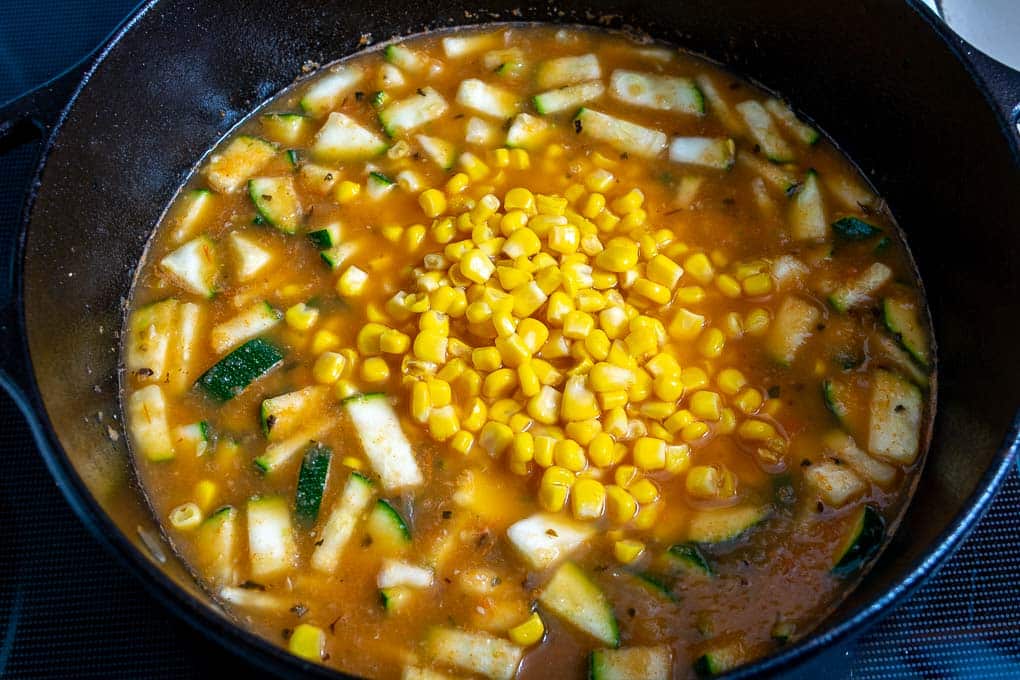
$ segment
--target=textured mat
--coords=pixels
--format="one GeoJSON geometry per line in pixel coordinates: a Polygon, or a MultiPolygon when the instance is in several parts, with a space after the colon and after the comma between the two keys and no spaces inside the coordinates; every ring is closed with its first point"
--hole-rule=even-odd
{"type": "MultiPolygon", "coordinates": [[[[172,678],[259,677],[164,610],[89,536],[57,490],[32,443],[20,416],[6,395],[0,397],[0,543],[0,678],[172,678]]],[[[932,581],[879,626],[845,649],[833,650],[821,663],[828,678],[1020,678],[1020,475],[1014,472],[979,527],[951,562],[932,581]]],[[[114,28],[136,3],[123,0],[1,0],[0,5],[0,102],[11,98],[76,62],[114,28]]],[[[15,226],[37,149],[25,146],[0,158],[0,234],[15,226]]],[[[8,245],[0,238],[0,281],[7,275],[8,245]]]]}

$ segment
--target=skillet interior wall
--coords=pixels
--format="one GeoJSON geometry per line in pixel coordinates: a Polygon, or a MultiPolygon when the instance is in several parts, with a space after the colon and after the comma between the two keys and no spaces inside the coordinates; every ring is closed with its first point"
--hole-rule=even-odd
{"type": "Polygon", "coordinates": [[[904,4],[873,0],[857,3],[698,1],[672,3],[595,1],[567,8],[490,3],[491,14],[459,0],[437,6],[403,1],[385,4],[295,0],[282,7],[267,0],[234,0],[200,4],[169,0],[153,7],[99,68],[62,127],[42,179],[25,248],[25,314],[36,376],[51,422],[86,483],[131,537],[142,513],[132,493],[119,492],[128,476],[123,442],[110,440],[105,424],[116,412],[117,337],[123,300],[151,228],[196,159],[255,105],[292,81],[307,60],[325,63],[357,49],[362,34],[376,41],[425,28],[490,19],[595,22],[604,15],[715,59],[787,96],[819,123],[870,176],[906,231],[929,293],[941,357],[939,414],[927,470],[894,544],[841,611],[868,601],[927,550],[977,484],[1008,426],[1020,397],[1016,351],[1017,254],[1020,249],[1020,173],[982,96],[934,33],[904,4]],[[104,413],[102,427],[93,416],[104,413]]]}

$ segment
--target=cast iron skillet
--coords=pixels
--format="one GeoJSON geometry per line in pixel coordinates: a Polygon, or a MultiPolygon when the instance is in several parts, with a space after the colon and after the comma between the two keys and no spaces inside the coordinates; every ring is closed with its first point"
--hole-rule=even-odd
{"type": "Polygon", "coordinates": [[[0,287],[0,381],[24,411],[40,450],[63,493],[87,526],[167,605],[225,646],[277,673],[339,677],[323,667],[303,662],[235,625],[196,586],[161,542],[133,484],[116,414],[117,337],[123,302],[138,259],[156,220],[199,156],[260,102],[292,81],[307,61],[326,63],[358,49],[362,35],[375,41],[428,28],[500,19],[629,25],[724,63],[786,96],[833,137],[869,176],[905,230],[927,288],[940,349],[939,412],[924,474],[897,534],[865,580],[818,629],[798,643],[733,673],[739,678],[793,668],[877,620],[942,564],[981,516],[1020,448],[1020,365],[1015,339],[1020,336],[1020,156],[1015,125],[1020,114],[1020,75],[972,51],[916,1],[864,0],[847,4],[802,0],[688,0],[672,2],[588,0],[581,9],[491,0],[483,10],[466,0],[368,2],[361,0],[225,0],[204,3],[164,0],[143,5],[88,65],[5,109],[0,117],[0,136],[16,142],[31,120],[49,137],[18,235],[13,276],[0,287]],[[55,115],[76,85],[70,105],[55,115]]]}

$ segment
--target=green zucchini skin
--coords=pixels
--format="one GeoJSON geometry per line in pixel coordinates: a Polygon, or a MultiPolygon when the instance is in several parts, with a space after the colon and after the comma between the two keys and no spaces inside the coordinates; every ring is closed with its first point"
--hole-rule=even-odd
{"type": "Polygon", "coordinates": [[[688,543],[672,545],[667,552],[667,556],[672,564],[677,566],[686,571],[692,571],[699,572],[707,576],[714,576],[714,571],[711,566],[706,557],[696,545],[688,543]]]}
{"type": "Polygon", "coordinates": [[[255,338],[238,347],[220,360],[198,379],[196,383],[209,397],[219,402],[228,401],[244,390],[255,380],[268,372],[282,361],[283,353],[275,346],[263,338],[255,338]]]}
{"type": "Polygon", "coordinates": [[[832,223],[832,228],[837,237],[847,241],[860,241],[867,240],[883,232],[881,229],[859,218],[850,216],[839,219],[832,223]]]}
{"type": "Polygon", "coordinates": [[[314,523],[318,517],[319,512],[328,477],[332,452],[330,448],[318,443],[313,443],[304,454],[297,484],[295,500],[295,513],[299,521],[308,524],[314,523]]]}
{"type": "Polygon", "coordinates": [[[831,571],[835,576],[848,577],[855,573],[876,554],[885,538],[885,521],[879,512],[871,506],[866,505],[862,508],[860,516],[853,526],[845,547],[831,571]]]}

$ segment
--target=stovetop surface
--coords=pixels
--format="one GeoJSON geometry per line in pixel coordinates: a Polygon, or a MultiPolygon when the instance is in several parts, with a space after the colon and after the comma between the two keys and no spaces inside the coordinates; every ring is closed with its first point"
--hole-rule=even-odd
{"type": "MultiPolygon", "coordinates": [[[[0,395],[0,602],[0,678],[205,678],[260,674],[210,642],[169,613],[90,536],[59,493],[11,400],[0,395]]],[[[872,679],[915,678],[1020,678],[1020,475],[1014,470],[975,532],[942,571],[887,619],[858,640],[830,652],[803,675],[872,679]]],[[[0,3],[0,103],[59,73],[95,47],[135,5],[131,0],[5,0],[0,3]]],[[[22,201],[39,148],[31,144],[0,156],[0,233],[10,232],[18,223],[22,201]]],[[[7,275],[9,238],[0,240],[0,281],[7,275]]]]}

